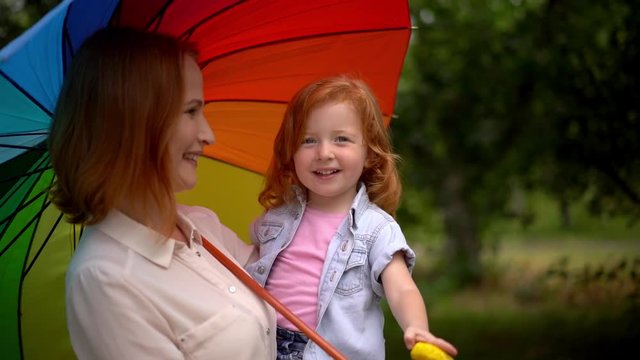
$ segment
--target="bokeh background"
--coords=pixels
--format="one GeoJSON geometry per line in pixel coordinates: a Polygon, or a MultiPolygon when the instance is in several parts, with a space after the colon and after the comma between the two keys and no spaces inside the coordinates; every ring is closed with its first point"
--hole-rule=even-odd
{"type": "MultiPolygon", "coordinates": [[[[567,359],[638,358],[640,348],[640,229],[640,1],[542,0],[410,0],[414,30],[398,92],[396,111],[391,127],[395,149],[402,156],[401,171],[405,189],[398,219],[419,257],[414,276],[426,300],[432,332],[453,342],[461,352],[457,359],[567,359]]],[[[0,48],[25,30],[59,2],[48,0],[0,0],[0,48]]],[[[388,359],[408,359],[399,327],[388,312],[386,330],[388,359]]]]}

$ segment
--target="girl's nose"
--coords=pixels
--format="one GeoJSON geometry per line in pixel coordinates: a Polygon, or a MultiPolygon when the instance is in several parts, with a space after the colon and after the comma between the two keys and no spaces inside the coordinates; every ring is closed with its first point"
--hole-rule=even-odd
{"type": "Polygon", "coordinates": [[[334,153],[331,145],[332,144],[322,141],[318,143],[317,152],[317,156],[319,160],[329,160],[334,158],[334,153]]]}

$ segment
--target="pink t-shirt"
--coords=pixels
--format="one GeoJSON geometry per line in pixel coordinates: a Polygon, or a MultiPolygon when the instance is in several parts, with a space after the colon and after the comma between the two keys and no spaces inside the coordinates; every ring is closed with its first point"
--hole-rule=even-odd
{"type": "MultiPolygon", "coordinates": [[[[280,253],[274,263],[265,287],[272,294],[314,330],[317,326],[317,306],[319,284],[328,245],[347,214],[326,213],[310,208],[306,208],[298,228],[290,245],[280,253]]],[[[291,322],[278,313],[277,322],[279,326],[292,330],[299,331],[291,322]]]]}

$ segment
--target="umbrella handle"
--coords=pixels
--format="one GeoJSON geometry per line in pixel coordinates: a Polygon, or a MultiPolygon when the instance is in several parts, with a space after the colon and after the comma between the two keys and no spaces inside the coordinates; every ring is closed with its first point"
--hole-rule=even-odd
{"type": "Polygon", "coordinates": [[[260,285],[246,272],[241,267],[231,260],[205,238],[201,236],[204,248],[255,293],[268,303],[306,335],[329,355],[335,359],[340,360],[346,360],[348,359],[334,347],[312,329],[278,300],[260,285]]]}

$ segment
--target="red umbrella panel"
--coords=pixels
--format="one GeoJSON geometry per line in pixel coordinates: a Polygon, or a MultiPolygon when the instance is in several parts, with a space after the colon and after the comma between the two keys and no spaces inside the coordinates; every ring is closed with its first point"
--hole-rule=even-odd
{"type": "Polygon", "coordinates": [[[68,225],[47,199],[47,189],[53,177],[44,145],[59,89],[69,62],[84,39],[100,28],[128,26],[171,34],[196,42],[201,52],[200,60],[205,82],[206,113],[216,137],[216,144],[206,149],[207,158],[199,163],[199,184],[190,192],[180,195],[179,201],[207,206],[218,213],[222,221],[246,239],[249,222],[261,212],[256,199],[262,183],[262,176],[271,158],[272,143],[288,101],[296,90],[314,79],[341,73],[353,74],[367,81],[378,97],[387,121],[393,113],[397,85],[410,37],[410,21],[407,1],[397,0],[243,0],[65,0],[30,29],[0,51],[0,294],[0,346],[7,358],[72,358],[64,318],[64,272],[82,230],[68,225]]]}

